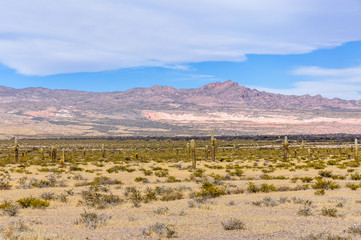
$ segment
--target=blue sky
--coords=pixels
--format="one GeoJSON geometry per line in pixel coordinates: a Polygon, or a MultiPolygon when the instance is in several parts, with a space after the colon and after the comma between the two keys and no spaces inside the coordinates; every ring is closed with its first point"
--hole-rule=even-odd
{"type": "Polygon", "coordinates": [[[18,88],[31,87],[43,87],[55,89],[69,89],[91,91],[121,91],[136,87],[149,87],[155,85],[166,85],[178,88],[197,88],[211,82],[231,80],[248,87],[284,94],[320,94],[328,98],[339,97],[345,99],[361,99],[361,30],[358,25],[361,20],[361,2],[357,0],[334,1],[318,0],[288,0],[266,1],[226,0],[222,1],[188,0],[117,1],[113,0],[56,0],[52,1],[34,0],[30,1],[21,0],[0,2],[0,85],[18,88]]]}

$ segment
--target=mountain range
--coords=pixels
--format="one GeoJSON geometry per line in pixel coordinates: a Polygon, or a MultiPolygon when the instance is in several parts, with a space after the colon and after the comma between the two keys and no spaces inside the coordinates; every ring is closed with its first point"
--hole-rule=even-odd
{"type": "Polygon", "coordinates": [[[0,86],[0,138],[5,139],[16,136],[21,137],[88,137],[111,136],[175,136],[208,135],[212,128],[217,135],[275,135],[308,134],[326,134],[343,133],[354,134],[361,133],[361,100],[344,100],[336,98],[330,99],[318,95],[314,96],[306,95],[301,96],[276,94],[240,86],[237,82],[228,81],[211,83],[200,88],[190,89],[177,89],[167,86],[155,86],[148,88],[134,88],[126,91],[110,92],[91,92],[68,90],[54,90],[43,88],[33,88],[17,89],[0,86]]]}

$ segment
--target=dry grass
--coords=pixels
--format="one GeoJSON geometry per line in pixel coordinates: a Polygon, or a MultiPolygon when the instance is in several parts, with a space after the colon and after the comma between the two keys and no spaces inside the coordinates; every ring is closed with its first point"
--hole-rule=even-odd
{"type": "MultiPolygon", "coordinates": [[[[100,149],[83,153],[83,148],[96,149],[102,144],[100,140],[74,142],[76,141],[64,141],[26,142],[29,152],[24,151],[25,147],[20,146],[21,163],[10,163],[12,159],[10,144],[3,141],[0,157],[0,236],[5,239],[154,239],[162,238],[199,239],[322,239],[328,236],[336,236],[357,239],[360,235],[361,207],[359,192],[359,173],[361,168],[358,162],[348,157],[347,148],[340,156],[338,148],[323,147],[314,145],[313,155],[309,157],[307,149],[301,149],[290,144],[291,149],[298,148],[297,157],[292,156],[285,163],[282,159],[282,151],[276,147],[275,142],[265,141],[256,142],[260,146],[270,145],[272,147],[256,147],[255,141],[232,142],[218,141],[217,162],[204,159],[204,149],[197,149],[198,162],[196,171],[191,168],[191,162],[185,149],[185,141],[128,141],[120,142],[103,140],[107,150],[105,159],[101,155],[100,149]],[[69,149],[64,162],[59,161],[51,162],[46,152],[45,159],[41,160],[35,146],[49,147],[55,144],[59,150],[64,146],[69,149]]],[[[198,147],[208,142],[196,141],[198,147]]]]}

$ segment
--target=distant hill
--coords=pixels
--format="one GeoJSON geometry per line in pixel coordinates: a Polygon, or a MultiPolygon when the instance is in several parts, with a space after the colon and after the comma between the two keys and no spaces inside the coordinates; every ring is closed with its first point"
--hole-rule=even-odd
{"type": "Polygon", "coordinates": [[[279,135],[296,134],[361,133],[361,100],[326,99],[319,95],[315,96],[306,95],[300,96],[275,94],[247,88],[231,81],[222,83],[218,82],[208,84],[200,88],[192,89],[177,89],[167,86],[154,86],[150,88],[134,88],[127,91],[98,93],[68,90],[53,90],[42,88],[15,89],[6,87],[0,87],[0,138],[9,138],[14,136],[25,137],[124,136],[132,135],[139,136],[169,136],[204,135],[209,134],[209,129],[214,129],[218,135],[238,135],[271,134],[279,135]]]}

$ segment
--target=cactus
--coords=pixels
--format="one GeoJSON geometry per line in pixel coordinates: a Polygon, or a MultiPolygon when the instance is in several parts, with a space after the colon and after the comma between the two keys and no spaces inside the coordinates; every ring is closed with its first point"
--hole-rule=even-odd
{"type": "Polygon", "coordinates": [[[190,156],[190,146],[188,142],[186,145],[187,155],[188,153],[188,159],[190,156]]]}
{"type": "Polygon", "coordinates": [[[304,140],[302,140],[301,145],[302,150],[305,146],[304,140]]]}
{"type": "Polygon", "coordinates": [[[51,149],[51,155],[52,161],[56,161],[57,155],[57,148],[53,147],[51,149]]]}
{"type": "Polygon", "coordinates": [[[196,167],[196,161],[195,146],[195,141],[192,139],[190,142],[191,155],[192,159],[192,168],[195,169],[196,167]]]}
{"type": "Polygon", "coordinates": [[[102,149],[101,147],[102,154],[102,158],[105,158],[106,157],[105,152],[105,148],[103,143],[102,145],[102,149]]]}
{"type": "Polygon", "coordinates": [[[216,139],[214,137],[214,130],[212,130],[211,135],[211,160],[214,161],[215,161],[215,145],[216,139]]]}
{"type": "Polygon", "coordinates": [[[358,159],[358,140],[359,139],[355,138],[355,142],[354,155],[356,162],[358,159]]]}
{"type": "Polygon", "coordinates": [[[64,148],[62,151],[62,159],[60,160],[60,164],[63,165],[64,165],[64,164],[66,160],[66,156],[64,148]]]}
{"type": "Polygon", "coordinates": [[[287,136],[285,136],[284,143],[281,145],[283,145],[284,155],[283,160],[286,161],[287,161],[289,149],[289,145],[288,141],[287,136]]]}
{"type": "Polygon", "coordinates": [[[209,148],[207,144],[205,147],[205,159],[208,160],[208,158],[209,148]]]}
{"type": "Polygon", "coordinates": [[[19,145],[18,147],[17,142],[15,146],[14,144],[14,153],[15,163],[18,163],[19,161],[19,145]]]}
{"type": "Polygon", "coordinates": [[[41,160],[44,160],[44,150],[45,149],[41,148],[40,149],[41,160]]]}

